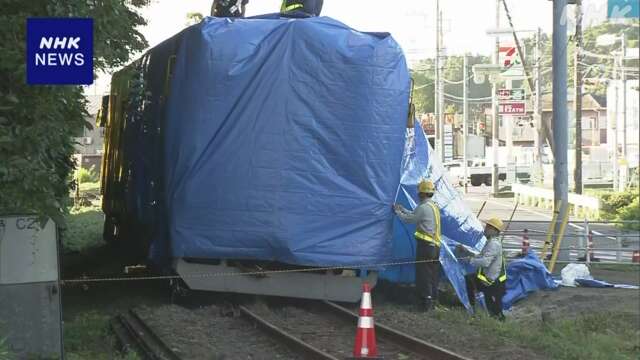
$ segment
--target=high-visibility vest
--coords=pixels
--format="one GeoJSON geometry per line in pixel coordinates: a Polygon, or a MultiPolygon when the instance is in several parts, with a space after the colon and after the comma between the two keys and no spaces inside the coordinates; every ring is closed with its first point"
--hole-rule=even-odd
{"type": "MultiPolygon", "coordinates": [[[[495,281],[488,278],[484,275],[482,267],[479,267],[478,270],[477,277],[481,282],[487,286],[489,286],[493,285],[495,281]]],[[[507,280],[506,269],[506,264],[505,259],[503,254],[501,255],[502,259],[502,266],[501,271],[497,279],[496,279],[499,283],[504,282],[507,280]]]]}
{"type": "Polygon", "coordinates": [[[436,246],[440,246],[441,238],[441,230],[440,211],[437,205],[433,201],[428,201],[427,204],[432,208],[434,215],[435,228],[433,234],[426,233],[419,230],[416,231],[414,235],[417,239],[433,243],[436,246]]]}
{"type": "Polygon", "coordinates": [[[283,0],[281,8],[281,13],[284,13],[300,9],[302,9],[305,5],[301,2],[287,0],[283,0]]]}

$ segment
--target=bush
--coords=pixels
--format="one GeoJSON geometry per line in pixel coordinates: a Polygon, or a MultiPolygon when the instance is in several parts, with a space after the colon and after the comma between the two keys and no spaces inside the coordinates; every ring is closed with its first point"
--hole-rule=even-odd
{"type": "MultiPolygon", "coordinates": [[[[601,211],[601,218],[604,220],[619,221],[636,221],[640,220],[640,207],[639,200],[640,194],[638,188],[632,188],[624,192],[612,192],[598,193],[597,195],[600,199],[602,204],[601,211]]],[[[640,230],[640,223],[634,223],[623,224],[623,227],[629,229],[640,230]]]]}
{"type": "Polygon", "coordinates": [[[103,245],[102,232],[104,220],[104,216],[99,206],[92,205],[87,207],[76,207],[72,208],[66,218],[66,227],[62,232],[62,239],[63,247],[65,252],[83,251],[103,245]]]}
{"type": "Polygon", "coordinates": [[[12,358],[10,353],[9,350],[7,342],[6,344],[6,339],[2,338],[0,338],[0,359],[10,359],[12,358]]]}
{"type": "Polygon", "coordinates": [[[80,167],[77,171],[77,182],[80,184],[97,182],[97,176],[95,172],[95,168],[96,167],[92,166],[88,169],[80,167]]]}
{"type": "MultiPolygon", "coordinates": [[[[634,200],[628,205],[620,209],[617,219],[621,221],[636,221],[640,220],[640,199],[637,195],[634,200]]],[[[635,222],[631,223],[625,224],[625,227],[631,229],[636,230],[640,230],[640,223],[635,222]]]]}
{"type": "Polygon", "coordinates": [[[607,213],[614,215],[623,208],[631,204],[634,200],[638,198],[638,193],[637,189],[629,191],[605,193],[601,194],[600,197],[602,204],[602,210],[607,213]]]}

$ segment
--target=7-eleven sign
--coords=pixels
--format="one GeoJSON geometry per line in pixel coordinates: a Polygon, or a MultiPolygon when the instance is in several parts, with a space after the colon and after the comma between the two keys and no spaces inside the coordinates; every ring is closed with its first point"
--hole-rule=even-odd
{"type": "Polygon", "coordinates": [[[503,68],[503,72],[500,76],[507,77],[520,77],[524,76],[524,70],[522,65],[522,61],[518,53],[517,48],[515,44],[509,44],[505,45],[501,45],[499,48],[499,63],[503,68]]]}

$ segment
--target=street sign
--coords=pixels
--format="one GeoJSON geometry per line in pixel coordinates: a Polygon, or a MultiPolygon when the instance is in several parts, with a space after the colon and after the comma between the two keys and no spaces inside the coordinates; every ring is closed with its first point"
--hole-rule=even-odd
{"type": "Polygon", "coordinates": [[[499,64],[502,68],[501,76],[503,77],[520,78],[525,76],[524,70],[521,58],[518,53],[517,48],[515,44],[501,44],[499,48],[499,64]]]}
{"type": "Polygon", "coordinates": [[[501,103],[497,106],[499,106],[499,114],[502,115],[522,115],[526,114],[526,110],[525,103],[523,102],[510,102],[508,103],[501,103]]]}
{"type": "Polygon", "coordinates": [[[498,100],[503,101],[524,101],[525,99],[525,89],[521,88],[517,88],[519,89],[499,89],[498,92],[498,100]]]}
{"type": "Polygon", "coordinates": [[[636,0],[608,0],[608,18],[640,18],[640,1],[636,0]]]}

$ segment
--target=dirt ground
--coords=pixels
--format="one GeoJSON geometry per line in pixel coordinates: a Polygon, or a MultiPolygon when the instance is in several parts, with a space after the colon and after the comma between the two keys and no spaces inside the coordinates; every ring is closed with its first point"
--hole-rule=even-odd
{"type": "MultiPolygon", "coordinates": [[[[98,310],[102,313],[114,315],[131,307],[145,306],[149,321],[185,359],[294,359],[298,356],[267,338],[251,325],[222,315],[219,308],[209,305],[195,310],[169,305],[169,291],[166,282],[145,282],[103,283],[90,284],[85,288],[79,285],[63,287],[63,311],[65,320],[70,321],[80,314],[98,310]]],[[[466,314],[460,307],[445,308],[426,314],[417,311],[410,305],[394,299],[376,288],[373,295],[375,317],[376,321],[412,334],[427,341],[474,359],[546,359],[553,358],[539,348],[523,344],[508,336],[494,336],[482,332],[487,328],[466,314]]],[[[640,290],[617,289],[567,288],[562,286],[559,290],[538,292],[515,304],[513,309],[508,315],[506,329],[519,328],[523,329],[558,319],[573,319],[585,314],[600,313],[622,314],[634,327],[639,344],[636,348],[640,356],[640,290]]],[[[615,283],[640,285],[640,268],[626,271],[599,269],[591,270],[595,278],[615,283]]],[[[342,345],[347,353],[352,348],[353,334],[349,334],[342,345]]],[[[120,264],[107,267],[104,273],[113,274],[122,269],[120,264]]],[[[83,272],[67,270],[65,277],[79,277],[83,272]]],[[[91,257],[85,257],[83,263],[94,261],[91,257]]],[[[219,298],[221,294],[211,294],[207,297],[219,298]]]]}
{"type": "MultiPolygon", "coordinates": [[[[475,359],[547,359],[551,357],[539,348],[528,346],[508,337],[489,336],[483,333],[483,328],[460,308],[448,308],[442,307],[433,312],[425,313],[418,311],[406,302],[398,301],[398,293],[391,294],[387,290],[374,293],[374,309],[377,322],[405,331],[450,350],[475,359]]],[[[577,288],[561,287],[556,290],[539,291],[516,303],[507,315],[507,322],[522,328],[548,323],[552,321],[566,319],[576,319],[585,314],[613,314],[626,318],[634,329],[636,334],[640,336],[640,290],[609,288],[577,288]]],[[[615,283],[634,285],[640,284],[640,270],[623,271],[601,270],[593,270],[592,275],[597,279],[615,283]]],[[[636,347],[640,352],[640,337],[636,347]]],[[[410,294],[410,290],[405,289],[403,293],[410,294]]]]}
{"type": "Polygon", "coordinates": [[[274,359],[295,359],[296,355],[286,348],[266,336],[252,324],[240,318],[231,316],[224,308],[212,305],[193,310],[174,305],[167,305],[158,307],[138,309],[139,314],[174,351],[177,355],[186,360],[208,359],[212,360],[235,359],[259,360],[274,359]]]}
{"type": "MultiPolygon", "coordinates": [[[[340,359],[345,359],[352,356],[356,329],[356,323],[347,321],[326,311],[319,307],[315,307],[308,303],[304,305],[278,304],[268,307],[261,303],[251,305],[251,310],[275,325],[315,347],[340,359]]],[[[386,359],[393,360],[422,359],[422,357],[383,339],[378,339],[377,344],[378,355],[386,359]]]]}

